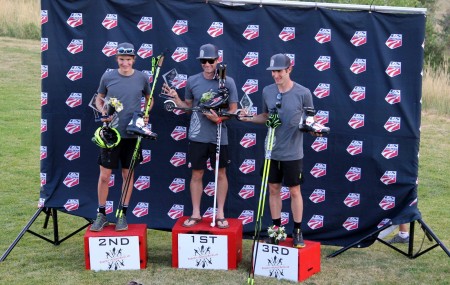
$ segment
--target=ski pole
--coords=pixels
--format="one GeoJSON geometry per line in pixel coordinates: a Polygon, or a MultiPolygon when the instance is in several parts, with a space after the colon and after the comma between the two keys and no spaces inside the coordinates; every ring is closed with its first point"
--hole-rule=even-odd
{"type": "MultiPolygon", "coordinates": [[[[116,213],[116,217],[122,217],[123,213],[123,208],[126,197],[128,193],[128,190],[134,170],[136,162],[139,156],[139,151],[142,139],[142,135],[139,135],[137,139],[136,145],[133,153],[132,158],[127,176],[124,184],[119,202],[116,213]]],[[[153,98],[153,95],[157,80],[164,58],[164,53],[162,53],[155,59],[154,57],[152,60],[152,73],[155,75],[151,90],[144,113],[144,116],[148,116],[148,115],[153,98]]]]}
{"type": "Polygon", "coordinates": [[[222,123],[220,120],[217,124],[217,130],[216,151],[215,172],[215,181],[214,192],[213,217],[211,225],[211,227],[215,227],[216,213],[216,203],[217,199],[218,181],[219,162],[220,158],[220,143],[221,139],[222,123]]]}

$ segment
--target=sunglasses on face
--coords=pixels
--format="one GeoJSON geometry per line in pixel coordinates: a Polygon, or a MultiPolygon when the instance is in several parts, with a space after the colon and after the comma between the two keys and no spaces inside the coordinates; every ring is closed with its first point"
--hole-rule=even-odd
{"type": "Polygon", "coordinates": [[[277,101],[278,100],[275,105],[276,105],[277,108],[281,108],[281,104],[282,94],[280,93],[278,93],[276,97],[277,101]]]}
{"type": "Polygon", "coordinates": [[[134,53],[134,49],[130,48],[120,48],[117,50],[119,54],[132,54],[134,53]]]}
{"type": "Polygon", "coordinates": [[[213,64],[215,64],[213,63],[217,60],[213,59],[200,59],[201,64],[207,64],[205,63],[213,64]]]}

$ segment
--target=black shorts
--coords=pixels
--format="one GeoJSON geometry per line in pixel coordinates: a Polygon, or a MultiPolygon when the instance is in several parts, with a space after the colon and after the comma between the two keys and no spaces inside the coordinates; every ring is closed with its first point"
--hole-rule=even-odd
{"type": "MultiPolygon", "coordinates": [[[[98,164],[108,169],[117,169],[119,165],[119,160],[122,168],[129,169],[132,159],[133,154],[136,146],[137,140],[135,137],[130,139],[121,139],[120,143],[116,147],[109,149],[105,148],[101,148],[99,157],[98,158],[98,164]]],[[[137,162],[135,162],[135,166],[142,161],[142,151],[140,145],[138,152],[137,162]]]]}
{"type": "MultiPolygon", "coordinates": [[[[270,167],[268,179],[268,183],[283,183],[285,186],[290,187],[299,185],[303,183],[303,175],[302,171],[303,163],[303,159],[290,161],[278,161],[271,159],[270,167]]],[[[263,172],[263,168],[261,172],[263,172]]]]}
{"type": "MultiPolygon", "coordinates": [[[[205,169],[207,165],[206,163],[209,157],[211,166],[214,170],[216,161],[216,144],[208,143],[204,143],[189,141],[188,154],[188,167],[196,170],[200,170],[205,169]]],[[[220,145],[219,168],[223,168],[227,166],[230,162],[228,158],[228,149],[227,145],[220,145]]]]}

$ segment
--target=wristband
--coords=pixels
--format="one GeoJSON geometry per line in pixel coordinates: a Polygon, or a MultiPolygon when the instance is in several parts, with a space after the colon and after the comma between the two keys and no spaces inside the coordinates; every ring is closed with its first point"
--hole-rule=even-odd
{"type": "Polygon", "coordinates": [[[223,123],[222,122],[222,120],[219,116],[218,119],[216,123],[217,124],[223,123]]]}

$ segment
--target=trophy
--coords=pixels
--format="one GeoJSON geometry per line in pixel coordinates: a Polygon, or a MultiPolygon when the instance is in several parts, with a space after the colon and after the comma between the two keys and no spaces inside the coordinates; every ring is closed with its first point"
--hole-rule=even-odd
{"type": "Polygon", "coordinates": [[[116,98],[109,98],[108,100],[104,98],[99,96],[96,92],[91,99],[88,105],[90,107],[93,109],[95,121],[98,122],[102,120],[100,119],[106,118],[110,116],[113,116],[113,121],[119,112],[123,110],[123,106],[121,102],[116,98]],[[104,116],[103,113],[107,113],[104,116]],[[102,103],[103,104],[98,104],[98,103],[102,103]]]}
{"type": "MultiPolygon", "coordinates": [[[[162,77],[165,82],[171,89],[175,88],[174,84],[174,80],[177,78],[178,74],[177,70],[174,68],[162,75],[162,77]]],[[[170,95],[163,92],[162,92],[158,95],[161,97],[165,99],[171,99],[172,97],[170,95]]]]}
{"type": "Polygon", "coordinates": [[[241,97],[240,103],[239,101],[241,108],[246,112],[244,113],[248,113],[251,109],[253,105],[253,103],[251,99],[250,98],[246,92],[242,98],[241,97]]]}

